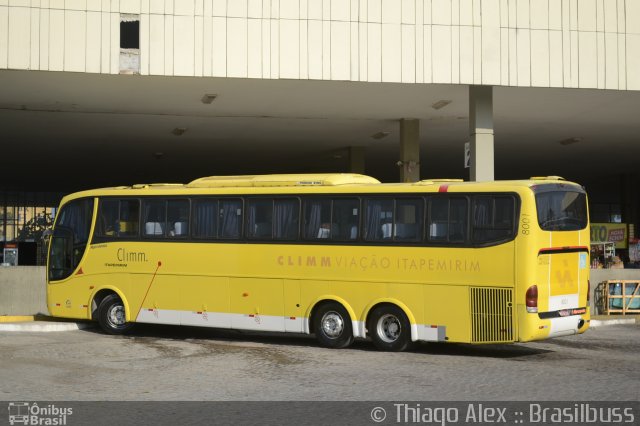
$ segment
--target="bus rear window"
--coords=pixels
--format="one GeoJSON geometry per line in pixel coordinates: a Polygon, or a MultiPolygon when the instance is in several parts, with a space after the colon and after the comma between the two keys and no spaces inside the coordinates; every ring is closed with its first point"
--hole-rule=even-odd
{"type": "Polygon", "coordinates": [[[536,194],[536,201],[538,220],[541,229],[548,231],[571,231],[584,229],[587,225],[587,213],[586,196],[584,193],[569,191],[551,191],[547,192],[541,192],[536,194]]]}

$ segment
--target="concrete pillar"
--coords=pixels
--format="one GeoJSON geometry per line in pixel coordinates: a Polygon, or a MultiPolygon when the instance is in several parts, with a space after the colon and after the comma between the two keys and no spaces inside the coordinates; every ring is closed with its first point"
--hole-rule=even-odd
{"type": "Polygon", "coordinates": [[[494,180],[494,143],[492,86],[469,86],[469,124],[470,146],[470,181],[489,181],[494,180]]]}
{"type": "Polygon", "coordinates": [[[365,174],[365,147],[355,147],[351,146],[353,147],[349,147],[348,153],[349,157],[349,172],[354,173],[365,174]]]}
{"type": "Polygon", "coordinates": [[[400,119],[400,160],[398,164],[400,167],[400,182],[416,182],[420,180],[419,120],[415,119],[400,119]]]}

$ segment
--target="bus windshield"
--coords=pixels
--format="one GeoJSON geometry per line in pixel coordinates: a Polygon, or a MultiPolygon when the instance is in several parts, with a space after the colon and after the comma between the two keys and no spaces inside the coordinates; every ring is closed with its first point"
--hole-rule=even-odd
{"type": "Polygon", "coordinates": [[[587,225],[587,209],[586,196],[583,192],[559,190],[555,191],[541,192],[536,194],[536,201],[538,221],[541,229],[548,231],[572,231],[584,229],[587,225]]]}
{"type": "Polygon", "coordinates": [[[60,280],[69,277],[78,265],[84,253],[88,239],[90,231],[93,207],[93,200],[87,199],[82,199],[71,202],[63,207],[56,222],[50,246],[49,267],[49,280],[60,280]]]}

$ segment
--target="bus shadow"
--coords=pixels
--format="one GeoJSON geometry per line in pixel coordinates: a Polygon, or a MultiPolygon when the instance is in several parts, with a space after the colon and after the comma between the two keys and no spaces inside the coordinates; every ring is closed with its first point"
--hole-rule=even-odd
{"type": "MultiPolygon", "coordinates": [[[[135,340],[140,339],[146,341],[150,339],[159,339],[208,343],[214,341],[233,343],[280,345],[295,347],[320,347],[313,335],[299,334],[288,334],[273,332],[263,332],[169,325],[162,326],[143,324],[136,324],[133,330],[122,337],[135,340]]],[[[476,345],[453,343],[429,343],[421,342],[412,346],[406,353],[422,354],[436,356],[457,356],[506,359],[534,357],[554,352],[550,350],[514,344],[500,344],[476,345]]],[[[379,352],[369,339],[357,339],[347,350],[370,352],[379,352]]],[[[105,334],[100,328],[87,328],[82,331],[93,333],[105,334]]]]}
{"type": "MultiPolygon", "coordinates": [[[[124,335],[114,337],[118,338],[147,340],[152,339],[178,341],[201,342],[203,343],[213,341],[237,343],[276,344],[291,346],[309,347],[318,346],[313,336],[303,334],[250,331],[174,325],[155,325],[139,323],[129,332],[124,335]]],[[[100,327],[83,329],[85,332],[108,335],[100,327]]]]}
{"type": "Polygon", "coordinates": [[[458,356],[488,358],[510,359],[527,358],[548,354],[554,352],[550,350],[519,345],[520,344],[489,344],[477,345],[454,343],[420,343],[411,351],[417,353],[422,353],[430,355],[437,355],[458,356]]]}

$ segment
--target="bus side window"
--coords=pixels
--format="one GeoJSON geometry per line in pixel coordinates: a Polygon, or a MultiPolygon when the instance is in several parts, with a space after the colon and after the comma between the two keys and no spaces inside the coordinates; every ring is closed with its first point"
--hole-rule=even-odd
{"type": "Polygon", "coordinates": [[[331,239],[342,241],[357,240],[358,236],[360,217],[360,203],[359,199],[351,198],[353,199],[334,199],[333,202],[331,224],[331,239]]]}
{"type": "Polygon", "coordinates": [[[468,203],[466,198],[462,197],[450,197],[432,197],[429,202],[430,207],[428,240],[434,242],[442,242],[461,243],[466,240],[467,231],[468,203]]]}
{"type": "Polygon", "coordinates": [[[299,204],[298,199],[276,199],[273,206],[274,228],[274,239],[285,240],[294,240],[298,238],[299,224],[299,204]]]}
{"type": "Polygon", "coordinates": [[[392,236],[393,220],[393,199],[383,198],[379,199],[370,198],[365,200],[365,210],[364,237],[366,241],[390,240],[392,236]]]}
{"type": "Polygon", "coordinates": [[[273,223],[273,199],[247,199],[247,218],[246,229],[247,237],[253,239],[272,239],[273,223]]]}
{"type": "Polygon", "coordinates": [[[144,210],[144,232],[145,236],[156,237],[162,237],[167,235],[166,218],[166,208],[167,200],[162,200],[150,199],[148,200],[144,200],[143,204],[144,210]]]}
{"type": "Polygon", "coordinates": [[[115,237],[119,235],[119,200],[107,199],[101,199],[99,203],[98,223],[97,235],[105,237],[115,237]]]}
{"type": "Polygon", "coordinates": [[[441,241],[446,241],[448,233],[449,202],[449,198],[439,197],[429,199],[429,229],[428,240],[436,242],[441,241]]]}
{"type": "Polygon", "coordinates": [[[513,197],[509,196],[478,196],[474,198],[473,211],[473,241],[476,243],[484,243],[503,240],[510,237],[513,233],[515,212],[515,205],[513,197]]]}
{"type": "Polygon", "coordinates": [[[193,203],[193,236],[197,238],[218,238],[218,216],[219,208],[217,199],[196,199],[193,203]]]}
{"type": "Polygon", "coordinates": [[[467,205],[468,203],[466,198],[451,198],[450,203],[449,230],[449,242],[463,242],[466,240],[468,219],[468,209],[467,205]]]}
{"type": "Polygon", "coordinates": [[[306,199],[304,202],[304,219],[303,236],[305,240],[324,239],[328,239],[331,235],[331,200],[325,199],[306,199]]]}
{"type": "Polygon", "coordinates": [[[218,221],[219,238],[226,239],[239,239],[241,235],[242,217],[242,200],[238,199],[222,199],[220,201],[218,221]]]}
{"type": "Polygon", "coordinates": [[[139,201],[136,199],[124,199],[120,201],[119,230],[119,235],[122,237],[137,237],[139,230],[139,201]]]}
{"type": "Polygon", "coordinates": [[[173,237],[187,237],[189,234],[189,200],[181,199],[169,200],[167,204],[167,218],[168,236],[173,237]]]}
{"type": "Polygon", "coordinates": [[[423,199],[396,199],[395,213],[394,236],[394,240],[399,241],[419,241],[422,239],[423,215],[423,199]]]}

